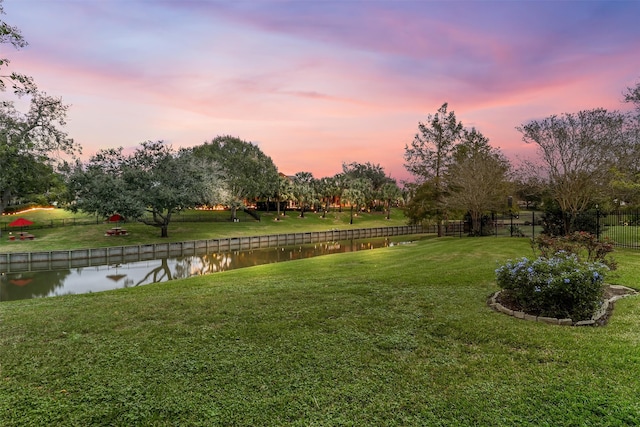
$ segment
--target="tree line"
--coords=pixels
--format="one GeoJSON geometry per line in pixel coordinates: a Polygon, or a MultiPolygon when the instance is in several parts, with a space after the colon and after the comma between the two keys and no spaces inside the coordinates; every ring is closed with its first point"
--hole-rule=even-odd
{"type": "Polygon", "coordinates": [[[510,192],[509,183],[510,163],[499,149],[491,147],[487,138],[474,128],[468,129],[457,119],[454,111],[448,111],[448,104],[444,103],[435,114],[428,116],[426,121],[419,123],[418,130],[411,144],[405,146],[405,168],[417,179],[411,186],[411,197],[405,213],[413,223],[431,219],[437,224],[438,235],[442,237],[444,222],[467,212],[469,214],[472,234],[480,234],[482,216],[487,212],[502,210],[507,196],[510,192]]]}
{"type": "Polygon", "coordinates": [[[634,87],[627,87],[623,101],[634,105],[634,109],[628,112],[614,111],[599,108],[555,115],[539,120],[533,120],[516,127],[525,143],[536,145],[537,156],[533,159],[526,159],[516,167],[496,148],[490,146],[487,138],[474,128],[465,128],[445,103],[424,122],[420,122],[412,143],[405,146],[405,167],[416,180],[408,186],[411,196],[405,212],[412,222],[431,221],[437,223],[439,236],[447,219],[467,217],[471,225],[471,234],[481,234],[484,217],[492,213],[518,210],[516,202],[521,200],[527,206],[544,207],[544,232],[557,235],[567,234],[585,227],[583,219],[586,212],[595,208],[606,210],[627,206],[640,207],[640,82],[634,87]]]}
{"type": "Polygon", "coordinates": [[[252,143],[233,136],[219,136],[210,141],[195,147],[176,150],[162,141],[144,141],[131,155],[125,155],[122,148],[102,150],[85,162],[78,161],[66,170],[68,209],[92,213],[104,217],[117,213],[131,220],[137,220],[160,229],[161,235],[166,238],[172,215],[182,210],[197,207],[223,205],[231,211],[230,221],[237,221],[237,211],[259,201],[274,202],[279,215],[282,201],[295,201],[303,218],[306,209],[323,210],[324,216],[333,202],[348,203],[353,207],[371,207],[384,196],[387,210],[401,192],[393,179],[386,177],[382,167],[378,165],[353,163],[343,165],[344,173],[331,177],[317,179],[309,172],[300,172],[291,177],[279,174],[273,160],[252,143]]]}

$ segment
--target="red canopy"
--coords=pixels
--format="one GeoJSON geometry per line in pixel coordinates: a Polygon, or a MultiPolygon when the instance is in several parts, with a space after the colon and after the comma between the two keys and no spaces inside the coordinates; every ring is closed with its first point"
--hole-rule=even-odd
{"type": "Polygon", "coordinates": [[[14,227],[21,227],[28,226],[33,224],[33,222],[24,218],[20,217],[21,218],[18,218],[12,222],[8,224],[9,226],[14,227]]]}
{"type": "Polygon", "coordinates": [[[112,214],[108,219],[109,222],[118,222],[124,220],[124,216],[123,218],[120,214],[112,214]]]}

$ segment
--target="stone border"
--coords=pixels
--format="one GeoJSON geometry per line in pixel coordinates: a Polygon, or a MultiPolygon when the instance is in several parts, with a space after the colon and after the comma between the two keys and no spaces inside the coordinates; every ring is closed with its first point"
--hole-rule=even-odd
{"type": "Polygon", "coordinates": [[[521,311],[514,311],[504,306],[497,301],[498,296],[503,290],[496,291],[489,299],[488,304],[490,307],[497,311],[523,320],[540,322],[557,325],[576,326],[589,326],[594,325],[602,318],[606,315],[610,307],[613,308],[613,303],[619,299],[629,296],[633,296],[639,294],[634,289],[619,285],[609,285],[610,289],[622,290],[629,293],[614,296],[605,301],[597,312],[593,315],[591,319],[575,322],[571,318],[562,319],[540,316],[531,315],[521,311]]]}

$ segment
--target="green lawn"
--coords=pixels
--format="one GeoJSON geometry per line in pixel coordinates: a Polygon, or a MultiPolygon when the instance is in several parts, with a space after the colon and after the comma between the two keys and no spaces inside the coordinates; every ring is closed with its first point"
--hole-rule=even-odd
{"type": "Polygon", "coordinates": [[[606,226],[602,232],[601,237],[607,238],[622,245],[639,247],[640,243],[640,226],[634,225],[632,226],[616,225],[614,226],[606,226]]]}
{"type": "MultiPolygon", "coordinates": [[[[130,232],[128,236],[105,237],[105,231],[114,225],[101,222],[97,225],[94,217],[89,224],[86,217],[81,217],[60,209],[49,211],[32,211],[19,216],[34,221],[37,227],[55,222],[56,227],[37,228],[28,230],[37,237],[32,241],[9,241],[8,232],[4,230],[0,243],[0,252],[29,252],[89,248],[198,240],[232,237],[329,230],[333,229],[366,228],[406,225],[407,221],[402,211],[398,209],[392,211],[391,219],[387,220],[383,213],[363,213],[354,218],[353,225],[349,224],[350,218],[349,212],[330,212],[324,219],[320,213],[306,212],[304,218],[299,217],[299,212],[289,211],[276,222],[276,212],[261,213],[261,220],[257,221],[246,213],[239,213],[240,222],[235,223],[227,220],[230,215],[228,211],[191,211],[175,216],[168,229],[169,238],[162,239],[158,228],[139,223],[126,223],[120,224],[130,232]],[[81,223],[80,218],[84,218],[83,225],[58,226],[63,221],[68,224],[81,223]]],[[[1,218],[3,224],[10,222],[14,217],[5,216],[1,218]]]]}
{"type": "MultiPolygon", "coordinates": [[[[619,426],[640,424],[640,300],[636,296],[617,302],[613,317],[605,327],[565,327],[522,321],[490,310],[485,299],[495,290],[494,271],[499,261],[532,253],[527,239],[491,238],[430,238],[414,244],[261,266],[190,279],[102,293],[0,303],[0,425],[123,426],[141,425],[264,426],[619,426]]],[[[618,269],[609,281],[638,288],[640,252],[617,251],[618,269]]]]}

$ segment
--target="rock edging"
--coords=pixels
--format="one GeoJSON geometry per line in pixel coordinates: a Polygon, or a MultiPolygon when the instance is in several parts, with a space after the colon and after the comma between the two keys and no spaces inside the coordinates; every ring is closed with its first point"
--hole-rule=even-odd
{"type": "Polygon", "coordinates": [[[531,315],[521,311],[516,311],[504,306],[497,300],[502,290],[497,291],[489,298],[488,305],[496,311],[524,320],[541,322],[550,324],[572,326],[587,326],[596,325],[598,321],[604,318],[613,307],[613,303],[619,299],[629,296],[637,295],[639,293],[631,288],[619,285],[609,285],[609,288],[619,292],[619,293],[604,301],[602,305],[594,315],[590,319],[575,322],[569,318],[562,319],[540,316],[531,315]]]}

